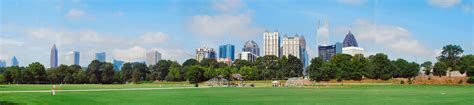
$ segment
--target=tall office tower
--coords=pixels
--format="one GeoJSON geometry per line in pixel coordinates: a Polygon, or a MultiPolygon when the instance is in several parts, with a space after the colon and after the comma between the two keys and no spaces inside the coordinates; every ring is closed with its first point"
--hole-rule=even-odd
{"type": "Polygon", "coordinates": [[[50,63],[50,67],[52,68],[56,68],[58,65],[58,52],[55,44],[54,43],[52,48],[51,48],[50,63]]]}
{"type": "Polygon", "coordinates": [[[325,19],[324,23],[321,23],[321,20],[318,20],[317,33],[317,45],[321,45],[325,46],[329,44],[329,28],[328,30],[329,26],[328,26],[329,24],[325,19]]]}
{"type": "Polygon", "coordinates": [[[0,60],[0,67],[6,67],[6,61],[4,60],[0,60]]]}
{"type": "Polygon", "coordinates": [[[319,57],[326,61],[330,60],[334,55],[342,53],[342,43],[338,43],[340,42],[337,43],[333,45],[319,45],[318,48],[319,53],[319,57]]]}
{"type": "Polygon", "coordinates": [[[80,52],[76,51],[72,51],[72,53],[71,51],[69,57],[71,58],[69,58],[71,65],[80,65],[79,61],[80,63],[80,52]]]}
{"type": "Polygon", "coordinates": [[[204,48],[200,48],[196,49],[196,60],[200,62],[201,61],[206,58],[208,58],[215,59],[216,57],[216,56],[215,52],[213,48],[203,47],[204,48]]]}
{"type": "Polygon", "coordinates": [[[146,53],[146,61],[147,65],[156,65],[154,64],[158,63],[159,60],[161,60],[161,53],[160,53],[157,51],[153,51],[146,53]]]}
{"type": "Polygon", "coordinates": [[[114,71],[120,71],[124,63],[124,61],[113,59],[114,71]]]}
{"type": "Polygon", "coordinates": [[[294,37],[288,37],[286,34],[283,38],[282,52],[282,56],[283,55],[288,57],[290,54],[296,57],[301,59],[302,55],[303,56],[306,46],[305,40],[304,36],[300,36],[296,34],[294,37]]]}
{"type": "Polygon", "coordinates": [[[354,35],[353,35],[350,30],[344,39],[343,44],[342,53],[347,54],[349,54],[353,56],[357,54],[362,54],[364,53],[364,49],[360,47],[358,47],[358,44],[356,40],[354,35]]]}
{"type": "Polygon", "coordinates": [[[252,40],[248,41],[247,41],[242,49],[242,52],[250,52],[258,56],[260,56],[260,50],[258,44],[252,40]]]}
{"type": "Polygon", "coordinates": [[[278,57],[280,57],[280,41],[279,32],[270,32],[266,31],[263,33],[264,39],[263,37],[264,41],[264,55],[274,55],[278,57]]]}
{"type": "Polygon", "coordinates": [[[232,62],[234,59],[235,61],[235,46],[231,44],[225,44],[227,45],[223,45],[219,46],[219,58],[225,58],[223,59],[230,58],[232,62]]]}
{"type": "Polygon", "coordinates": [[[19,63],[16,57],[17,56],[13,56],[12,61],[12,65],[10,66],[19,66],[19,63]]]}
{"type": "Polygon", "coordinates": [[[97,60],[101,62],[106,62],[106,53],[104,52],[99,52],[101,53],[96,53],[95,56],[95,60],[97,60]]]}

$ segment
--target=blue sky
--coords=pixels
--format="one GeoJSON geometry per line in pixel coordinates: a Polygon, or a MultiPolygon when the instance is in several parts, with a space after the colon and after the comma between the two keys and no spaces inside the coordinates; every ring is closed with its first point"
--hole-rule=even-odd
{"type": "Polygon", "coordinates": [[[37,61],[49,66],[50,49],[54,43],[58,46],[60,64],[70,64],[68,53],[74,50],[81,51],[81,65],[85,66],[92,60],[95,52],[106,52],[108,61],[119,59],[127,61],[144,61],[145,52],[156,50],[162,53],[163,58],[182,62],[186,59],[194,57],[194,49],[200,47],[209,47],[216,48],[221,45],[230,43],[236,45],[236,51],[240,52],[244,43],[249,40],[254,40],[262,47],[262,33],[266,30],[271,31],[278,30],[282,35],[286,34],[292,36],[297,33],[305,36],[310,57],[314,57],[318,54],[316,50],[317,44],[316,36],[317,20],[324,19],[329,21],[330,43],[341,42],[348,30],[352,31],[358,41],[360,46],[365,48],[366,55],[373,54],[380,52],[388,54],[391,59],[403,58],[413,61],[421,62],[429,60],[434,61],[437,54],[444,45],[449,44],[461,45],[466,54],[474,54],[474,20],[472,8],[473,0],[313,0],[156,0],[25,0],[2,0],[0,10],[0,59],[6,60],[9,66],[12,56],[17,56],[22,66],[37,61]]]}

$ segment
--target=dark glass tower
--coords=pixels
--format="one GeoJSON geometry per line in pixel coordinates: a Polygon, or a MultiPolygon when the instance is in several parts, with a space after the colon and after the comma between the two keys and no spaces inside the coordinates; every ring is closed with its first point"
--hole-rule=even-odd
{"type": "Polygon", "coordinates": [[[350,30],[344,39],[343,43],[343,47],[358,47],[357,41],[356,40],[354,36],[351,32],[350,30]]]}
{"type": "Polygon", "coordinates": [[[58,53],[55,43],[51,49],[50,65],[51,68],[56,68],[58,65],[58,53]]]}

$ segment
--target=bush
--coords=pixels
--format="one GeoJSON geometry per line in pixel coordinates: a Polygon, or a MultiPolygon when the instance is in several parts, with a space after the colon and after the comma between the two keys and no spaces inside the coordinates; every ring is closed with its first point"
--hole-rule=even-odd
{"type": "Polygon", "coordinates": [[[472,76],[467,79],[467,83],[474,84],[474,76],[472,76]]]}
{"type": "Polygon", "coordinates": [[[404,84],[405,83],[402,79],[400,82],[400,84],[404,84]]]}

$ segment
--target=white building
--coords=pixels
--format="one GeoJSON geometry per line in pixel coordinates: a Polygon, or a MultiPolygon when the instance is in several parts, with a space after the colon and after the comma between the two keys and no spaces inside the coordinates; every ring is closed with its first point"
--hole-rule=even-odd
{"type": "Polygon", "coordinates": [[[161,53],[160,53],[157,51],[153,51],[146,53],[146,61],[147,65],[155,65],[160,59],[161,61],[161,53]]]}
{"type": "Polygon", "coordinates": [[[263,40],[264,38],[264,55],[274,55],[278,57],[280,56],[280,41],[279,32],[271,32],[265,31],[263,35],[264,36],[263,40]]]}
{"type": "Polygon", "coordinates": [[[300,59],[301,59],[302,56],[304,56],[305,46],[306,48],[305,38],[296,34],[294,37],[289,37],[285,35],[283,38],[282,52],[282,56],[283,55],[288,57],[290,54],[300,59]]]}
{"type": "Polygon", "coordinates": [[[343,48],[342,49],[342,53],[347,54],[354,56],[356,54],[364,54],[364,49],[360,47],[345,47],[343,48]]]}
{"type": "Polygon", "coordinates": [[[258,56],[257,55],[252,53],[253,52],[241,52],[240,55],[239,54],[241,60],[246,60],[251,62],[255,61],[258,56]]]}
{"type": "Polygon", "coordinates": [[[203,47],[204,48],[200,48],[196,49],[196,60],[200,62],[201,61],[206,58],[216,58],[216,54],[214,49],[213,48],[203,47]]]}

